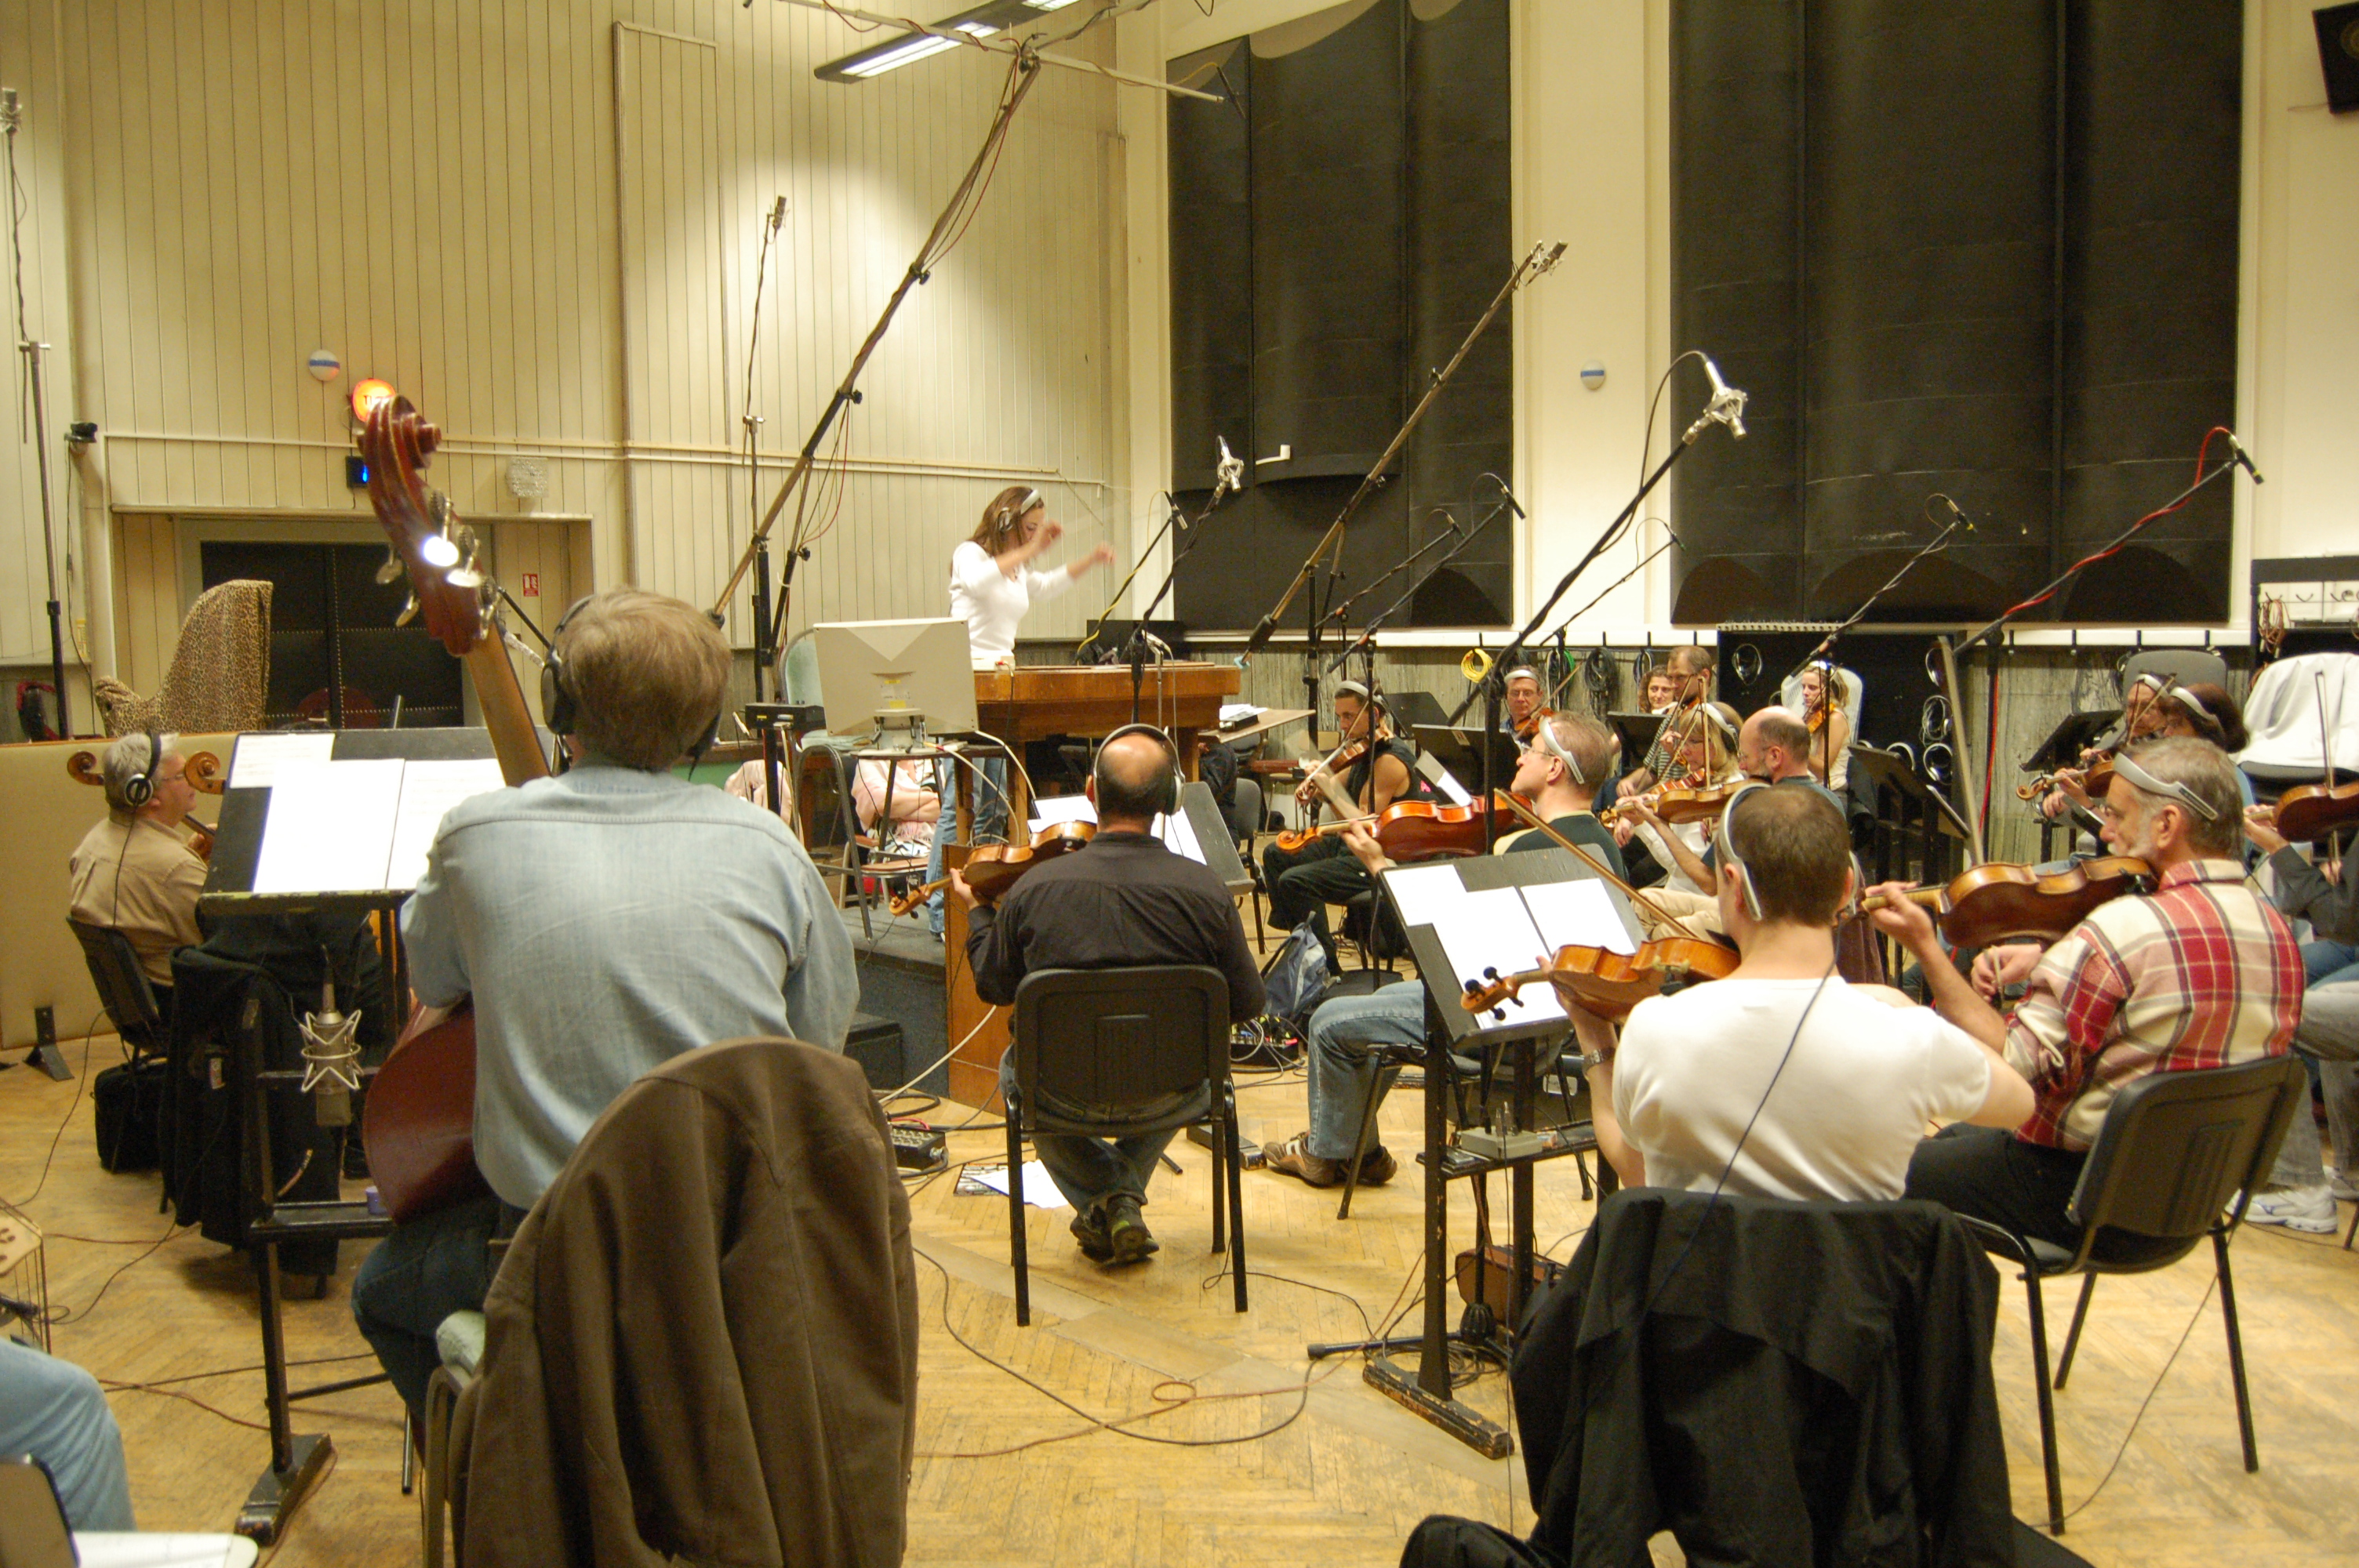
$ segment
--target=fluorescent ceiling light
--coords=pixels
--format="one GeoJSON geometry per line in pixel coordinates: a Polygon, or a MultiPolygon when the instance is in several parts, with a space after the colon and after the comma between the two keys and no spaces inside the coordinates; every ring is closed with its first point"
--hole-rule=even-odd
{"type": "Polygon", "coordinates": [[[904,41],[889,47],[856,64],[847,64],[842,69],[842,74],[849,77],[867,79],[946,49],[956,47],[952,40],[927,35],[911,35],[904,41]]]}
{"type": "MultiPolygon", "coordinates": [[[[952,40],[932,34],[906,32],[818,67],[814,74],[823,80],[848,81],[865,80],[956,46],[952,40]]],[[[984,0],[931,25],[944,31],[956,31],[979,38],[995,37],[1010,27],[1033,23],[1072,4],[1076,0],[984,0]]]]}

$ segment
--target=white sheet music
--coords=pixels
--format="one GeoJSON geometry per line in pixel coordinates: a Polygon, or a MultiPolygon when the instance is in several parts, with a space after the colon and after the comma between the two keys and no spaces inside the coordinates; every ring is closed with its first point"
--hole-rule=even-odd
{"type": "Polygon", "coordinates": [[[1547,951],[1552,955],[1560,946],[1573,945],[1605,948],[1626,956],[1635,954],[1636,946],[1610,896],[1607,884],[1592,877],[1569,881],[1524,886],[1520,891],[1547,951]]]}
{"type": "Polygon", "coordinates": [[[1455,865],[1445,863],[1397,869],[1386,872],[1385,880],[1397,904],[1404,926],[1439,924],[1467,893],[1455,865]]]}
{"type": "Polygon", "coordinates": [[[1085,795],[1035,798],[1029,821],[1032,831],[1036,833],[1053,824],[1078,822],[1094,825],[1098,819],[1093,806],[1085,795]]]}
{"type": "MultiPolygon", "coordinates": [[[[1545,966],[1550,953],[1518,888],[1507,887],[1463,893],[1434,925],[1461,991],[1467,981],[1484,981],[1485,968],[1494,968],[1502,976],[1545,966]]],[[[1519,1006],[1508,1002],[1506,1022],[1522,1023],[1566,1018],[1550,986],[1523,987],[1519,1006]]]]}
{"type": "Polygon", "coordinates": [[[281,761],[272,773],[271,799],[251,891],[257,893],[381,891],[385,886],[405,765],[401,759],[329,761],[281,761]]]}
{"type": "Polygon", "coordinates": [[[271,787],[280,766],[289,762],[327,762],[331,758],[335,736],[331,731],[307,731],[291,733],[240,734],[235,744],[227,788],[271,787]]]}
{"type": "Polygon", "coordinates": [[[1192,824],[1184,812],[1169,816],[1158,814],[1154,821],[1152,832],[1171,852],[1202,864],[1208,863],[1192,824]]]}
{"type": "Polygon", "coordinates": [[[456,760],[410,760],[406,763],[383,886],[389,891],[413,890],[425,871],[429,849],[444,815],[462,799],[505,788],[505,779],[495,758],[456,760]]]}

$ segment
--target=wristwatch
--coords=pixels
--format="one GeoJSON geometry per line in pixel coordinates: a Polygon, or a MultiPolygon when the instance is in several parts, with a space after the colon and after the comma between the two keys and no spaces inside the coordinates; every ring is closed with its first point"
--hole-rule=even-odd
{"type": "Polygon", "coordinates": [[[1610,1064],[1615,1053],[1610,1050],[1583,1052],[1576,1059],[1582,1076],[1598,1066],[1610,1064]]]}

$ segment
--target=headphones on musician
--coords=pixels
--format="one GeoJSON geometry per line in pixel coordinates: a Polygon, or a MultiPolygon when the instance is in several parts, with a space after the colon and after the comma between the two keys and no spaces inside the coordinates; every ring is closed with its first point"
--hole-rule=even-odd
{"type": "Polygon", "coordinates": [[[1756,923],[1764,919],[1763,909],[1748,867],[1734,849],[1731,826],[1742,800],[1750,793],[1771,786],[1756,781],[1740,786],[1733,792],[1714,827],[1713,839],[1719,865],[1735,870],[1738,877],[1746,913],[1756,923]]]}
{"type": "Polygon", "coordinates": [[[163,755],[159,733],[151,730],[145,732],[148,746],[147,760],[143,767],[123,781],[120,792],[123,805],[135,811],[144,807],[154,798],[156,792],[156,774],[160,769],[163,755]]]}
{"type": "MultiPolygon", "coordinates": [[[[562,737],[573,734],[579,723],[577,697],[568,684],[567,663],[559,647],[568,624],[595,594],[585,594],[575,600],[561,615],[549,633],[548,649],[542,663],[540,692],[544,722],[552,734],[562,737]]],[[[717,740],[726,708],[726,696],[688,753],[692,762],[700,762],[717,740]]]]}
{"type": "Polygon", "coordinates": [[[1141,722],[1127,724],[1111,732],[1102,740],[1093,756],[1092,773],[1093,780],[1102,777],[1102,763],[1105,749],[1115,741],[1133,734],[1150,734],[1163,746],[1167,758],[1167,766],[1154,802],[1154,809],[1163,816],[1176,816],[1180,810],[1180,761],[1178,748],[1170,736],[1159,727],[1141,722]]]}

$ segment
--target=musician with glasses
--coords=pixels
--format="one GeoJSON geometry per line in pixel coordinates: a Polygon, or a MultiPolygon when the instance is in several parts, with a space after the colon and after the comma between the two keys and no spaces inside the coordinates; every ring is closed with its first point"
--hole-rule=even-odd
{"type": "MultiPolygon", "coordinates": [[[[1896,895],[1870,917],[1919,959],[1940,1014],[2004,1055],[2032,1084],[2036,1108],[2015,1130],[1951,1127],[1920,1144],[1911,1161],[1907,1193],[2060,1246],[2077,1247],[2081,1233],[2065,1213],[2089,1150],[2117,1093],[2146,1074],[2224,1065],[2285,1053],[2302,1011],[2302,958],[2283,917],[2248,885],[2238,856],[2244,822],[2235,766],[2212,741],[2175,736],[2123,751],[2100,814],[2108,849],[2143,860],[2154,871],[2154,892],[2105,902],[2038,957],[2026,977],[2023,1000],[2004,1016],[1954,968],[1926,910],[1896,895]]],[[[2142,1238],[2114,1238],[2104,1249],[2115,1261],[2136,1261],[2142,1238]]],[[[1876,892],[1898,895],[1908,890],[1891,883],[1876,892]]]]}
{"type": "Polygon", "coordinates": [[[196,796],[176,736],[144,732],[119,736],[107,746],[99,764],[109,815],[87,832],[71,859],[71,918],[119,931],[128,939],[167,1018],[169,1014],[172,951],[201,941],[196,906],[208,870],[180,831],[196,796]]]}

